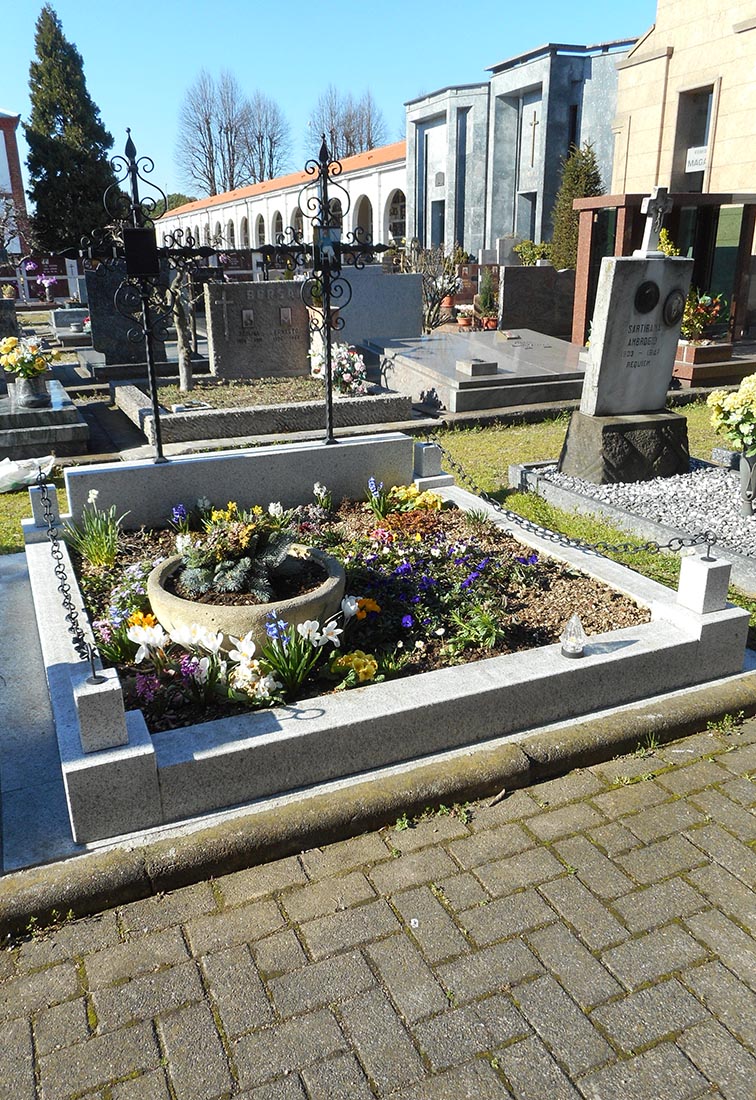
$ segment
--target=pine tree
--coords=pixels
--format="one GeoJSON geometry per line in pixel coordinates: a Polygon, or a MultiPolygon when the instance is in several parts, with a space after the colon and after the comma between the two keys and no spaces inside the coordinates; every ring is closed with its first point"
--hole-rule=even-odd
{"type": "Polygon", "coordinates": [[[53,251],[78,245],[81,238],[108,221],[103,204],[103,193],[115,180],[107,155],[114,141],[101,122],[99,111],[87,91],[82,58],[75,45],[64,38],[60,21],[48,3],[41,10],[36,26],[35,42],[36,58],[30,66],[31,112],[29,123],[24,127],[29,150],[27,162],[30,182],[28,193],[36,208],[33,220],[36,241],[41,249],[53,251]]]}
{"type": "Polygon", "coordinates": [[[562,178],[552,214],[553,233],[549,256],[556,269],[572,268],[576,267],[579,230],[579,214],[572,207],[574,199],[601,195],[605,193],[592,144],[586,143],[580,148],[573,145],[563,163],[562,178]]]}

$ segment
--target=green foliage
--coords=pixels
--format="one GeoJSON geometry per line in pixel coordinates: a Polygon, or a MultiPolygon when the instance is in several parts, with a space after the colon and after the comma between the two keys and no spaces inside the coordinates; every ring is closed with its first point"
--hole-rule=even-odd
{"type": "Polygon", "coordinates": [[[478,300],[479,310],[482,316],[496,316],[498,312],[498,307],[494,287],[493,276],[490,268],[484,268],[481,275],[478,293],[478,300]]]}
{"type": "Polygon", "coordinates": [[[78,245],[80,238],[108,221],[103,205],[103,193],[115,180],[107,155],[114,141],[103,125],[97,108],[87,91],[82,58],[75,45],[64,38],[60,21],[50,5],[46,3],[37,19],[35,40],[36,58],[30,65],[31,114],[29,123],[24,127],[28,148],[29,195],[36,209],[33,221],[35,237],[40,248],[52,251],[78,245]]]}
{"type": "Polygon", "coordinates": [[[549,242],[544,241],[536,243],[529,239],[525,239],[512,250],[519,256],[523,266],[535,266],[538,259],[549,259],[551,247],[549,242]]]}
{"type": "Polygon", "coordinates": [[[501,608],[490,608],[482,604],[465,607],[463,612],[452,610],[449,617],[450,627],[450,635],[443,650],[450,655],[456,657],[471,649],[491,649],[505,642],[507,635],[507,624],[501,615],[501,608]]]}
{"type": "Polygon", "coordinates": [[[707,730],[721,735],[728,736],[738,731],[746,718],[742,710],[734,714],[726,713],[719,719],[707,722],[707,730]]]}
{"type": "Polygon", "coordinates": [[[94,567],[109,568],[114,565],[117,556],[120,525],[126,513],[116,518],[116,506],[112,505],[108,511],[104,512],[97,508],[96,502],[93,498],[83,509],[80,524],[73,523],[65,525],[64,534],[67,542],[94,567]]]}
{"type": "Polygon", "coordinates": [[[551,244],[551,261],[557,269],[576,268],[579,227],[579,214],[573,208],[573,200],[580,198],[600,195],[605,193],[593,146],[586,142],[581,148],[573,145],[563,163],[561,184],[557,195],[552,215],[553,232],[551,244]]]}

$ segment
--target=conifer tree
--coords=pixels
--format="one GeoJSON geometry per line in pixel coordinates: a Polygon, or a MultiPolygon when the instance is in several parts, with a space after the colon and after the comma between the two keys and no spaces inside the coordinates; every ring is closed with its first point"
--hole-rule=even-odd
{"type": "Polygon", "coordinates": [[[38,247],[52,251],[77,246],[81,238],[108,221],[103,204],[103,193],[115,178],[108,159],[108,150],[113,146],[113,139],[101,122],[99,111],[87,91],[82,58],[77,48],[64,37],[60,21],[50,4],[46,4],[41,10],[36,26],[35,42],[36,58],[30,66],[31,116],[24,128],[29,150],[27,162],[30,184],[28,194],[35,206],[33,224],[38,247]]]}
{"type": "Polygon", "coordinates": [[[573,145],[563,163],[561,182],[552,214],[553,234],[550,246],[549,257],[555,268],[560,269],[576,267],[579,229],[579,214],[572,207],[574,199],[601,195],[605,193],[592,143],[585,143],[581,148],[573,145]]]}

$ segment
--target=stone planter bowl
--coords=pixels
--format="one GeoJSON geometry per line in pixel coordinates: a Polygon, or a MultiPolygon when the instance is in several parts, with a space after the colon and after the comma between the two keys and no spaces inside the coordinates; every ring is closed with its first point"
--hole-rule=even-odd
{"type": "Polygon", "coordinates": [[[295,597],[269,604],[217,605],[183,599],[167,591],[164,586],[167,579],[181,566],[181,556],[173,556],[152,569],[147,581],[147,593],[153,613],[166,631],[196,623],[214,632],[220,631],[224,634],[223,649],[227,651],[233,647],[230,637],[243,638],[250,630],[258,652],[266,641],[265,618],[274,609],[278,617],[292,626],[313,618],[322,624],[339,609],[344,593],[346,580],[343,567],[335,558],[317,549],[311,548],[308,555],[320,563],[326,572],[326,578],[317,588],[295,597]]]}

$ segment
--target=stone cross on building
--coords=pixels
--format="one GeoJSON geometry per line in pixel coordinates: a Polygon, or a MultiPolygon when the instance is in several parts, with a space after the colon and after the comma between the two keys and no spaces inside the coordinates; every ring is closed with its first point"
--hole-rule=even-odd
{"type": "Polygon", "coordinates": [[[651,195],[643,199],[641,206],[641,212],[647,215],[642,245],[640,249],[634,251],[633,256],[638,257],[658,257],[664,255],[659,250],[659,239],[664,217],[672,209],[673,204],[666,187],[655,186],[652,191],[651,195]]]}

